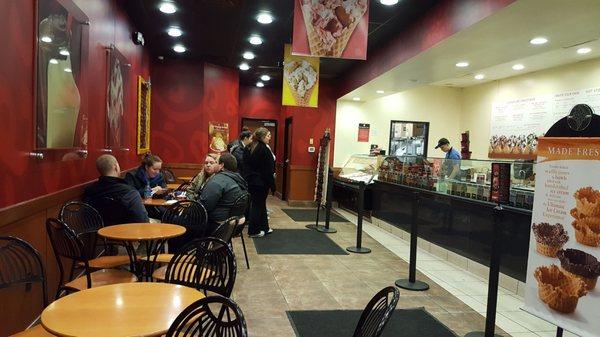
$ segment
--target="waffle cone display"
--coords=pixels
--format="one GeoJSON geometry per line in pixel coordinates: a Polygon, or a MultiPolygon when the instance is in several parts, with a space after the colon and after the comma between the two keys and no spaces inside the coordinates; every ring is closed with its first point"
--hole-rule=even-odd
{"type": "Polygon", "coordinates": [[[576,249],[566,249],[564,250],[560,250],[557,254],[561,264],[561,269],[565,274],[579,279],[585,283],[587,291],[595,288],[597,280],[600,275],[600,263],[596,257],[583,251],[576,249]]]}
{"type": "Polygon", "coordinates": [[[591,187],[586,187],[576,191],[574,195],[576,202],[576,207],[578,212],[588,217],[600,217],[600,191],[596,190],[591,187]]]}
{"type": "Polygon", "coordinates": [[[298,106],[309,106],[310,100],[315,87],[318,82],[318,73],[315,74],[317,78],[315,83],[310,88],[305,91],[304,95],[302,95],[295,89],[297,89],[290,80],[291,78],[292,68],[288,67],[284,67],[285,74],[285,78],[288,79],[288,84],[293,98],[298,106]]]}
{"type": "Polygon", "coordinates": [[[587,294],[586,284],[579,279],[568,275],[555,265],[550,266],[542,266],[537,268],[534,273],[535,278],[538,283],[538,295],[541,300],[554,310],[563,313],[570,313],[574,312],[577,306],[579,298],[587,294]]]}
{"type": "Polygon", "coordinates": [[[564,269],[561,269],[566,275],[575,278],[582,280],[585,284],[588,291],[594,289],[597,283],[597,277],[595,278],[588,278],[574,274],[564,269]]]}
{"type": "Polygon", "coordinates": [[[587,217],[583,218],[577,219],[571,223],[575,230],[576,241],[584,245],[594,247],[600,247],[600,222],[591,221],[587,217]]]}
{"type": "Polygon", "coordinates": [[[536,244],[536,251],[541,254],[550,257],[556,257],[557,252],[564,246],[569,239],[568,235],[564,228],[561,224],[550,225],[549,223],[541,223],[537,224],[533,223],[532,228],[536,244]]]}
{"type": "Polygon", "coordinates": [[[563,247],[552,246],[544,244],[537,242],[536,245],[536,251],[541,254],[550,257],[556,257],[557,252],[563,247]]]}

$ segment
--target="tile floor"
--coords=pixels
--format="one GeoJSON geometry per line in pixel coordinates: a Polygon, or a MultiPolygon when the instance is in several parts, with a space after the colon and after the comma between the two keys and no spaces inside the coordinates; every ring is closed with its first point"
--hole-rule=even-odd
{"type": "MultiPolygon", "coordinates": [[[[408,254],[408,244],[373,226],[366,225],[367,235],[363,235],[363,245],[372,249],[372,253],[363,255],[353,254],[343,256],[311,255],[258,255],[251,239],[246,240],[251,269],[246,269],[240,240],[234,239],[234,249],[238,258],[238,275],[232,297],[241,307],[247,320],[250,336],[271,337],[296,336],[286,315],[286,310],[362,309],[374,294],[385,286],[393,285],[396,279],[408,277],[408,265],[405,261],[408,254]]],[[[416,273],[418,278],[429,283],[431,288],[425,292],[411,292],[400,289],[401,296],[397,308],[425,307],[430,313],[460,336],[472,331],[483,329],[485,319],[478,311],[485,305],[481,303],[486,287],[484,282],[472,276],[460,274],[458,268],[438,262],[434,257],[421,254],[421,262],[434,269],[416,273]],[[451,282],[464,282],[460,291],[450,286],[451,282]],[[447,282],[443,282],[437,277],[443,274],[447,282]],[[469,300],[474,308],[457,296],[469,300]]],[[[270,221],[273,228],[303,228],[306,223],[295,222],[280,210],[288,206],[277,199],[269,198],[269,208],[273,210],[270,221]]],[[[351,223],[334,223],[337,233],[329,235],[341,248],[355,245],[356,227],[351,223]]],[[[526,333],[530,331],[511,319],[502,317],[498,321],[511,331],[526,333]]],[[[506,337],[510,335],[498,328],[496,332],[506,337]]],[[[507,299],[502,305],[515,305],[507,299]]],[[[514,336],[539,336],[532,333],[514,336]]],[[[339,322],[354,326],[357,322],[339,322]]],[[[269,240],[268,236],[256,240],[269,240]]]]}

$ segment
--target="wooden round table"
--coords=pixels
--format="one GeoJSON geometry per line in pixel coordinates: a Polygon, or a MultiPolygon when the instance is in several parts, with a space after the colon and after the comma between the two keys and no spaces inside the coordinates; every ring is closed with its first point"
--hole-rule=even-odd
{"type": "Polygon", "coordinates": [[[180,176],[182,177],[178,177],[178,179],[184,181],[184,182],[188,182],[192,181],[194,177],[188,176],[180,176]]]}
{"type": "Polygon", "coordinates": [[[125,283],[92,288],[77,292],[61,298],[52,303],[42,312],[41,321],[45,329],[54,334],[61,336],[115,336],[159,336],[165,334],[177,315],[192,303],[204,297],[203,293],[192,288],[183,286],[164,283],[125,283]]]}
{"type": "Polygon", "coordinates": [[[162,251],[164,245],[168,239],[180,236],[186,232],[186,228],[178,225],[162,223],[129,223],[104,227],[98,230],[99,235],[106,238],[123,242],[130,258],[130,268],[140,277],[146,276],[147,280],[151,278],[158,254],[162,251]],[[139,242],[145,245],[145,257],[146,267],[145,274],[143,268],[136,268],[137,257],[133,242],[139,242]]]}
{"type": "Polygon", "coordinates": [[[146,206],[168,206],[177,202],[178,201],[173,199],[171,200],[160,199],[150,198],[146,198],[148,199],[143,199],[143,204],[146,206]]]}
{"type": "Polygon", "coordinates": [[[173,183],[168,183],[167,185],[167,189],[169,189],[174,190],[178,188],[181,184],[173,183]]]}

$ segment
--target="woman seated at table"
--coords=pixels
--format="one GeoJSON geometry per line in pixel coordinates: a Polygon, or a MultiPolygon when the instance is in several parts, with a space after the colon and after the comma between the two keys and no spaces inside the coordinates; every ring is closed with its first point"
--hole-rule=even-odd
{"type": "Polygon", "coordinates": [[[200,196],[201,192],[204,187],[206,183],[214,174],[218,168],[218,161],[219,155],[211,153],[206,156],[203,169],[192,179],[189,186],[186,191],[186,198],[195,201],[199,201],[200,196]]]}
{"type": "Polygon", "coordinates": [[[152,194],[161,194],[165,192],[167,186],[161,171],[162,165],[162,161],[158,156],[148,153],[147,153],[142,160],[141,165],[135,170],[126,174],[125,179],[129,185],[133,186],[140,194],[141,198],[147,198],[146,191],[147,187],[149,187],[152,194]]]}

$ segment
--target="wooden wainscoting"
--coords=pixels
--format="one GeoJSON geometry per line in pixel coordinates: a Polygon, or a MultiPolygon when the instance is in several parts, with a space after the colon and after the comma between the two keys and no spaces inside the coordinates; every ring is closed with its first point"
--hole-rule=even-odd
{"type": "Polygon", "coordinates": [[[314,199],[315,186],[316,180],[316,169],[310,166],[290,165],[289,181],[288,202],[291,205],[307,204],[307,205],[312,203],[314,199]]]}
{"type": "MultiPolygon", "coordinates": [[[[189,163],[171,163],[167,164],[165,163],[164,167],[172,170],[176,177],[184,176],[193,177],[197,175],[203,168],[203,164],[189,163]]],[[[181,182],[183,181],[178,181],[181,182]]]]}

